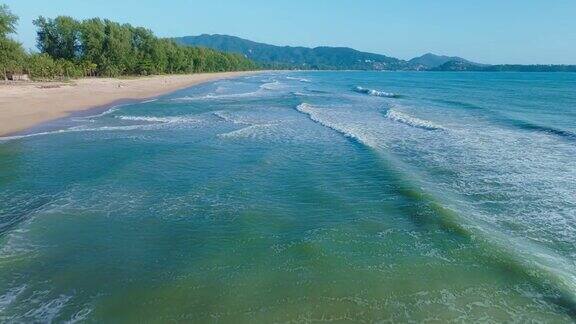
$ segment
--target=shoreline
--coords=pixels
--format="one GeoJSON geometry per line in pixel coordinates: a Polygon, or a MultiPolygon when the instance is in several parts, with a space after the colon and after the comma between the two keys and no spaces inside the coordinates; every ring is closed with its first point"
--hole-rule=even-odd
{"type": "Polygon", "coordinates": [[[68,83],[62,82],[32,82],[0,84],[0,136],[11,136],[30,129],[40,128],[46,123],[78,113],[109,107],[118,103],[150,99],[198,84],[259,73],[264,71],[241,71],[233,72],[207,73],[184,75],[170,75],[130,78],[125,79],[103,78],[86,78],[74,80],[68,83]]]}

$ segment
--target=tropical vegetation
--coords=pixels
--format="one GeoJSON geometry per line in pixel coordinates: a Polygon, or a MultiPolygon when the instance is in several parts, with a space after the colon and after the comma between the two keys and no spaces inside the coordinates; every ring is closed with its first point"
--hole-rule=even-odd
{"type": "Polygon", "coordinates": [[[4,5],[0,5],[0,77],[6,78],[12,73],[26,73],[35,79],[70,78],[89,76],[117,77],[131,75],[176,74],[246,70],[258,69],[257,65],[240,54],[225,53],[207,48],[189,47],[176,44],[173,40],[158,38],[148,29],[115,22],[106,19],[94,18],[80,21],[66,16],[61,16],[51,19],[42,16],[33,21],[37,29],[37,41],[38,53],[27,53],[19,43],[9,37],[14,33],[18,18],[4,5]]]}

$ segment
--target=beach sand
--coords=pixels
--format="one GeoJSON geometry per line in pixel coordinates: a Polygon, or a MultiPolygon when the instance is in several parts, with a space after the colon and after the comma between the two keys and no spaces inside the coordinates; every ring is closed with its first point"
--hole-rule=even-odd
{"type": "Polygon", "coordinates": [[[74,80],[69,83],[47,82],[28,82],[22,83],[0,84],[0,136],[2,136],[24,130],[44,122],[64,117],[73,112],[90,109],[95,107],[108,105],[120,100],[141,99],[150,98],[201,83],[220,79],[240,76],[257,72],[225,72],[223,73],[210,73],[186,75],[174,75],[146,77],[129,79],[91,78],[74,80]]]}

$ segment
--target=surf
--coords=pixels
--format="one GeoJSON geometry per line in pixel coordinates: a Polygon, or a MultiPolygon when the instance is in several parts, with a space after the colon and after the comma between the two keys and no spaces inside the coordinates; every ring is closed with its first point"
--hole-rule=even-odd
{"type": "MultiPolygon", "coordinates": [[[[542,287],[553,287],[560,295],[557,303],[576,312],[576,273],[571,265],[553,251],[540,247],[520,238],[508,236],[484,221],[472,218],[459,213],[450,208],[445,207],[441,201],[426,191],[427,185],[419,179],[418,172],[403,163],[390,154],[386,153],[385,148],[376,137],[365,129],[332,121],[321,113],[322,109],[306,103],[296,105],[296,110],[305,115],[312,121],[324,127],[331,129],[361,145],[365,146],[382,159],[382,166],[391,173],[403,177],[396,180],[399,184],[399,194],[412,200],[416,203],[425,205],[434,212],[433,216],[426,219],[438,225],[447,231],[458,234],[464,238],[472,240],[478,244],[485,246],[482,251],[485,258],[490,261],[529,277],[536,284],[542,287]]],[[[420,121],[415,123],[411,118],[410,123],[422,126],[420,121]]],[[[423,124],[428,127],[427,123],[423,124]]]]}
{"type": "Polygon", "coordinates": [[[354,87],[353,90],[358,93],[365,94],[371,96],[379,97],[392,98],[400,98],[401,96],[396,94],[377,90],[365,88],[358,86],[354,87]]]}
{"type": "Polygon", "coordinates": [[[427,130],[445,130],[445,128],[430,121],[425,120],[417,118],[401,112],[394,109],[390,109],[385,113],[385,117],[393,121],[401,123],[412,127],[419,128],[427,130]]]}

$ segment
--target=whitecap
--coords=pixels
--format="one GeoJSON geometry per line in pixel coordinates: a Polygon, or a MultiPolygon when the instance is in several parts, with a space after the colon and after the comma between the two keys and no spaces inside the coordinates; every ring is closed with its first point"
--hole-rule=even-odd
{"type": "Polygon", "coordinates": [[[283,84],[277,80],[274,80],[274,81],[262,84],[261,86],[260,84],[260,89],[271,91],[273,90],[277,90],[283,87],[283,84]]]}
{"type": "Polygon", "coordinates": [[[160,123],[190,123],[199,122],[200,120],[196,118],[188,116],[174,116],[168,117],[146,116],[117,116],[115,117],[122,120],[135,121],[140,121],[160,123]]]}
{"type": "Polygon", "coordinates": [[[251,125],[237,130],[222,134],[218,134],[218,137],[223,138],[239,138],[244,137],[253,138],[257,138],[260,132],[264,129],[268,129],[279,124],[254,124],[256,125],[251,125]]]}
{"type": "Polygon", "coordinates": [[[398,111],[391,109],[386,112],[385,117],[391,120],[408,125],[413,127],[425,129],[430,130],[440,130],[445,128],[430,121],[420,119],[398,111]]]}
{"type": "Polygon", "coordinates": [[[365,88],[358,86],[354,88],[354,91],[360,93],[378,97],[395,98],[400,97],[396,94],[382,91],[371,89],[365,88]]]}
{"type": "Polygon", "coordinates": [[[307,103],[302,103],[296,107],[296,110],[302,113],[307,115],[311,120],[321,125],[329,128],[341,134],[346,137],[351,138],[361,143],[370,147],[375,148],[378,146],[377,141],[373,139],[368,135],[363,133],[361,129],[352,124],[344,125],[337,123],[332,122],[326,118],[324,118],[317,108],[307,103]]]}
{"type": "Polygon", "coordinates": [[[312,81],[308,79],[303,78],[291,77],[290,78],[289,76],[285,78],[289,80],[294,80],[305,83],[311,83],[312,81]]]}
{"type": "Polygon", "coordinates": [[[222,94],[218,95],[214,94],[208,94],[201,96],[187,96],[178,98],[170,99],[173,101],[196,101],[217,100],[221,100],[241,98],[252,97],[257,97],[263,95],[263,88],[255,91],[242,93],[232,94],[222,94]]]}

